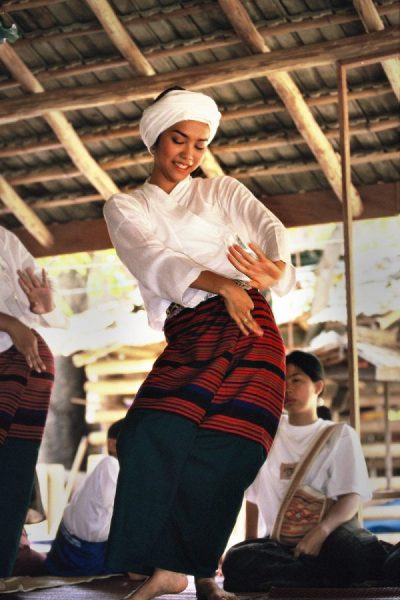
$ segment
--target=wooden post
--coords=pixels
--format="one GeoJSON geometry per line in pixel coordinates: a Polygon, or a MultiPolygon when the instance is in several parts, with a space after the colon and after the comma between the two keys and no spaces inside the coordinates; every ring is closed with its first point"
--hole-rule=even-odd
{"type": "Polygon", "coordinates": [[[389,382],[385,381],[384,384],[384,406],[385,438],[385,465],[386,487],[386,491],[391,489],[393,470],[393,463],[391,453],[391,448],[392,436],[390,422],[389,417],[390,403],[390,399],[389,382]]]}
{"type": "Polygon", "coordinates": [[[349,194],[351,183],[350,160],[350,146],[349,123],[347,89],[347,74],[346,67],[339,63],[338,68],[340,139],[342,182],[342,196],[345,261],[346,295],[348,351],[347,358],[349,375],[350,407],[350,423],[360,435],[360,413],[357,346],[356,337],[356,321],[353,260],[352,225],[352,212],[349,200],[349,194]]]}

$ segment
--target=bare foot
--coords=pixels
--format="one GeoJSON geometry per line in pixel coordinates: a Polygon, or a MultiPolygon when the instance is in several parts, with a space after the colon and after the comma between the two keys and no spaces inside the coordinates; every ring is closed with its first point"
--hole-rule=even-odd
{"type": "Polygon", "coordinates": [[[150,577],[141,585],[131,593],[125,596],[123,600],[131,599],[136,600],[151,600],[156,597],[165,594],[176,594],[182,592],[187,587],[188,581],[186,575],[179,573],[160,569],[156,569],[151,577],[150,577]]]}
{"type": "Polygon", "coordinates": [[[195,578],[196,591],[198,600],[239,600],[235,594],[228,592],[219,587],[214,578],[210,577],[211,578],[195,578]]]}
{"type": "Polygon", "coordinates": [[[129,572],[127,574],[130,580],[135,581],[144,581],[149,576],[137,573],[129,572]]]}

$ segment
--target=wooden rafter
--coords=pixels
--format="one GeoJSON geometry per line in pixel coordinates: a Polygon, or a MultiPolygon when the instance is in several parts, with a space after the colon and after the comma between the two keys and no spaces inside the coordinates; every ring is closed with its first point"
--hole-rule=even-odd
{"type": "MultiPolygon", "coordinates": [[[[137,123],[121,123],[114,126],[86,128],[77,132],[82,142],[86,143],[135,137],[139,137],[139,127],[137,123]]],[[[43,152],[62,148],[62,144],[56,139],[50,139],[46,138],[21,140],[20,145],[10,144],[0,148],[0,158],[16,156],[22,153],[32,153],[43,152]]],[[[222,111],[222,121],[226,121],[280,112],[286,110],[282,102],[272,100],[252,106],[246,106],[222,111]]],[[[349,92],[349,100],[356,100],[391,94],[391,86],[383,85],[349,92]]],[[[337,94],[333,93],[314,97],[306,97],[305,101],[309,107],[317,107],[337,103],[337,94]]],[[[362,133],[367,130],[374,131],[381,130],[380,127],[386,128],[387,120],[369,125],[352,126],[351,133],[362,133]]],[[[335,137],[334,132],[327,131],[325,135],[335,137]]],[[[217,147],[213,145],[213,153],[218,153],[217,147]]],[[[292,141],[289,134],[288,143],[297,143],[292,141]]]]}
{"type": "MultiPolygon", "coordinates": [[[[224,48],[240,44],[240,38],[236,35],[225,35],[224,36],[202,41],[196,41],[189,43],[187,39],[184,44],[173,47],[147,50],[145,47],[142,51],[143,56],[152,60],[175,57],[220,48],[224,48]]],[[[98,60],[80,64],[76,64],[64,67],[55,67],[45,71],[39,69],[36,75],[43,84],[49,80],[65,78],[88,73],[99,72],[124,67],[130,63],[123,57],[117,57],[99,58],[98,60]]],[[[347,14],[340,14],[307,19],[293,23],[282,23],[259,27],[260,34],[268,38],[274,36],[291,33],[297,33],[323,26],[342,25],[359,19],[355,13],[347,14]]],[[[64,34],[73,32],[58,32],[55,36],[45,35],[41,38],[22,39],[16,42],[17,48],[33,41],[44,41],[61,40],[68,36],[64,34]]],[[[153,20],[160,15],[152,15],[151,19],[143,17],[125,20],[124,25],[142,25],[149,20],[153,20]]],[[[86,28],[78,31],[80,35],[88,35],[105,31],[101,27],[97,27],[86,28]]],[[[18,86],[17,82],[9,81],[0,82],[0,90],[11,89],[18,86]]],[[[385,10],[384,14],[393,11],[393,5],[380,7],[381,11],[385,10]]],[[[167,15],[169,19],[174,16],[172,12],[167,15]]],[[[398,10],[400,7],[400,3],[397,3],[398,10]]],[[[191,12],[196,7],[191,7],[191,12]]],[[[208,6],[203,9],[207,10],[208,6]]]]}
{"type": "Polygon", "coordinates": [[[5,13],[9,13],[16,12],[22,10],[29,10],[46,6],[46,7],[64,2],[64,0],[16,0],[7,0],[2,3],[1,7],[1,11],[5,13]]]}
{"type": "MultiPolygon", "coordinates": [[[[240,180],[254,177],[267,176],[279,176],[297,173],[306,173],[320,170],[320,164],[315,161],[278,161],[268,165],[264,164],[229,170],[227,174],[240,180]]],[[[80,174],[71,168],[63,170],[55,168],[50,168],[46,170],[36,170],[28,174],[19,172],[13,174],[9,171],[7,179],[14,185],[25,185],[68,178],[80,174]]],[[[388,160],[396,160],[400,158],[400,149],[399,148],[360,153],[352,157],[352,165],[381,162],[388,160]]],[[[127,167],[136,164],[134,158],[126,157],[118,159],[113,159],[108,162],[103,163],[103,168],[108,169],[117,168],[113,165],[118,164],[118,168],[127,167]]],[[[55,200],[54,203],[45,201],[38,201],[33,207],[48,208],[69,204],[66,200],[61,201],[55,200]]],[[[98,201],[102,197],[95,194],[80,196],[80,203],[98,201]]],[[[69,205],[75,205],[75,198],[70,198],[69,205]]],[[[135,186],[128,186],[125,191],[133,190],[135,186]]],[[[151,160],[150,156],[146,158],[147,162],[151,160]]]]}
{"type": "MultiPolygon", "coordinates": [[[[340,161],[328,139],[324,134],[306,103],[298,87],[288,73],[283,72],[269,74],[268,79],[283,102],[302,136],[317,160],[325,176],[339,200],[343,199],[342,193],[341,172],[340,161]]],[[[244,5],[238,0],[219,0],[220,5],[235,30],[246,46],[254,53],[270,53],[271,51],[254,25],[244,5]]],[[[362,201],[354,186],[350,186],[350,202],[354,216],[362,213],[362,201]]]]}
{"type": "Polygon", "coordinates": [[[148,78],[138,77],[134,79],[95,85],[68,88],[68,94],[63,90],[48,91],[31,97],[16,98],[0,102],[0,124],[15,122],[19,120],[40,116],[50,110],[59,110],[66,111],[151,98],[170,85],[179,85],[192,89],[201,89],[216,85],[246,80],[283,71],[293,71],[305,68],[323,66],[340,60],[351,59],[375,52],[396,52],[398,47],[398,28],[392,27],[383,31],[299,47],[274,51],[267,54],[261,54],[181,69],[172,73],[162,73],[148,78]]]}
{"type": "MultiPolygon", "coordinates": [[[[358,21],[358,16],[354,10],[328,14],[325,9],[319,12],[314,10],[313,16],[300,20],[298,14],[294,22],[272,23],[258,28],[259,32],[266,37],[298,33],[312,29],[342,25],[358,21]]],[[[213,36],[213,38],[205,41],[189,43],[185,39],[185,44],[174,48],[142,50],[143,54],[153,59],[179,55],[235,45],[239,43],[237,35],[228,35],[224,32],[223,37],[213,36]]],[[[47,43],[76,37],[96,35],[105,31],[98,24],[86,23],[80,27],[70,27],[62,32],[57,28],[48,32],[44,30],[43,35],[30,34],[18,40],[15,44],[17,48],[28,46],[33,42],[38,43],[47,43]]],[[[167,13],[160,11],[147,16],[136,16],[124,15],[121,20],[125,27],[141,26],[161,20],[179,18],[213,10],[219,10],[218,4],[212,2],[173,10],[167,13]]],[[[101,70],[123,66],[128,64],[126,59],[109,60],[72,67],[73,71],[69,72],[68,68],[52,69],[51,74],[45,71],[37,74],[38,80],[43,81],[52,76],[56,78],[96,70],[101,70]]],[[[378,15],[383,16],[398,12],[400,5],[399,1],[388,5],[377,6],[378,15]]],[[[3,84],[0,83],[1,90],[3,84]]]]}
{"type": "MultiPolygon", "coordinates": [[[[144,56],[110,5],[108,0],[85,0],[89,5],[103,26],[105,31],[110,39],[138,74],[144,76],[156,76],[156,71],[144,56]]],[[[202,163],[202,169],[209,178],[218,175],[222,175],[223,171],[209,149],[207,149],[204,155],[202,163]]]]}
{"type": "Polygon", "coordinates": [[[118,49],[128,62],[134,69],[135,73],[145,76],[150,76],[156,74],[155,70],[145,57],[115,13],[108,0],[85,0],[98,19],[107,35],[112,42],[118,49]]]}
{"type": "Polygon", "coordinates": [[[4,177],[0,175],[0,197],[3,202],[21,223],[25,228],[42,246],[49,247],[53,244],[54,240],[50,231],[46,226],[30,207],[28,207],[11,185],[7,181],[4,177]]]}
{"type": "MultiPolygon", "coordinates": [[[[385,29],[384,24],[374,4],[373,0],[353,0],[354,5],[367,32],[376,31],[380,31],[385,29]]],[[[385,60],[381,63],[394,92],[398,100],[400,101],[400,58],[391,58],[385,60]]]]}
{"type": "MultiPolygon", "coordinates": [[[[215,155],[220,156],[226,153],[236,152],[241,154],[253,151],[259,151],[299,144],[306,143],[303,137],[295,131],[287,131],[278,135],[270,133],[264,138],[250,141],[228,142],[213,146],[212,150],[215,155]]],[[[34,183],[66,179],[80,176],[81,172],[75,167],[66,165],[43,169],[12,171],[8,171],[6,175],[9,182],[13,185],[26,185],[34,183]]],[[[147,153],[141,153],[114,155],[102,159],[101,166],[104,171],[111,171],[116,169],[152,163],[152,157],[147,153]]],[[[371,123],[358,123],[350,128],[350,135],[358,135],[395,129],[400,125],[400,117],[393,118],[371,123]]],[[[328,139],[339,139],[339,128],[326,130],[325,134],[328,139]]],[[[306,170],[311,170],[308,165],[312,165],[312,170],[318,167],[318,163],[298,163],[301,169],[306,165],[306,170]]],[[[285,164],[285,168],[289,168],[296,172],[298,162],[293,162],[289,166],[285,164]]],[[[391,156],[387,149],[380,154],[383,158],[391,156]]],[[[369,153],[360,156],[365,160],[369,153]]],[[[275,165],[270,165],[266,170],[273,169],[275,165]]],[[[278,163],[277,169],[281,168],[278,163]]],[[[237,172],[242,172],[239,168],[237,172]]]]}
{"type": "MultiPolygon", "coordinates": [[[[89,153],[83,144],[72,126],[63,114],[58,111],[51,111],[42,115],[62,144],[65,150],[82,175],[84,175],[91,183],[102,195],[106,199],[114,193],[118,192],[118,188],[109,176],[98,164],[89,153]]],[[[21,60],[13,48],[7,42],[0,45],[0,58],[12,74],[21,84],[23,89],[34,94],[40,94],[44,92],[44,87],[40,84],[21,60]]]]}
{"type": "MultiPolygon", "coordinates": [[[[319,190],[319,191],[263,197],[259,198],[289,227],[311,225],[323,223],[340,222],[342,217],[341,207],[334,194],[331,190],[319,190]]],[[[93,220],[78,221],[60,225],[54,225],[50,227],[55,239],[55,244],[50,250],[46,250],[31,238],[24,229],[14,230],[21,240],[35,256],[41,256],[63,254],[72,252],[100,250],[110,248],[111,244],[104,219],[91,219],[93,220]]],[[[398,215],[400,211],[400,185],[396,183],[363,186],[359,189],[364,201],[364,211],[362,217],[364,219],[398,215]]]]}

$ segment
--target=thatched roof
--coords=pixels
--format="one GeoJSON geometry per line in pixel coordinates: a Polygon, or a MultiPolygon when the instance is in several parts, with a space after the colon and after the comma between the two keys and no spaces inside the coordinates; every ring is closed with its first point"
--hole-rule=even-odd
{"type": "Polygon", "coordinates": [[[148,177],[151,162],[138,135],[137,123],[142,110],[162,89],[177,84],[212,94],[224,113],[222,123],[203,168],[205,177],[224,172],[240,179],[289,226],[341,220],[341,179],[339,155],[338,62],[373,57],[373,61],[348,70],[349,105],[353,185],[350,197],[355,217],[389,216],[399,212],[400,148],[398,101],[400,94],[400,74],[398,53],[400,2],[364,0],[252,0],[186,1],[162,0],[4,0],[0,12],[5,31],[17,25],[19,40],[0,44],[0,224],[16,231],[36,255],[104,248],[110,244],[102,218],[102,203],[115,191],[133,189],[148,177]]]}

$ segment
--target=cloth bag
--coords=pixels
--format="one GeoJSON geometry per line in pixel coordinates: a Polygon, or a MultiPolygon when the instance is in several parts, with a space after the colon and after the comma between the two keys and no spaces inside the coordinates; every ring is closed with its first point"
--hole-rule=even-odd
{"type": "Polygon", "coordinates": [[[335,431],[343,425],[333,424],[323,429],[312,442],[308,451],[296,467],[287,491],[277,515],[272,533],[270,538],[289,546],[294,546],[314,527],[321,521],[334,502],[332,499],[328,498],[321,492],[310,486],[302,484],[306,475],[314,460],[335,431]]]}

